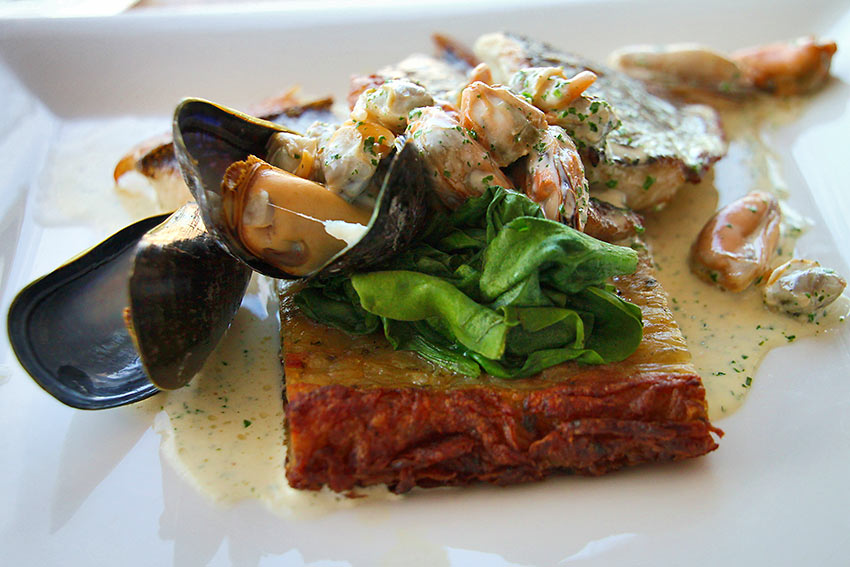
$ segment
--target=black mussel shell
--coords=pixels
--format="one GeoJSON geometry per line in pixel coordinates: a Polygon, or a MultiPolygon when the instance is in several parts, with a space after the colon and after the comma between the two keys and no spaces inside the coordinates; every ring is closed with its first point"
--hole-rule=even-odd
{"type": "Polygon", "coordinates": [[[301,132],[305,131],[316,121],[332,124],[340,121],[333,111],[333,98],[327,97],[289,107],[259,117],[270,121],[292,131],[301,132]]]}
{"type": "MultiPolygon", "coordinates": [[[[299,278],[265,262],[249,251],[227,227],[222,210],[222,180],[227,169],[232,163],[246,159],[250,154],[265,160],[268,141],[276,132],[287,131],[280,126],[200,99],[185,99],[176,109],[173,124],[176,153],[186,182],[200,206],[206,227],[232,255],[260,273],[276,278],[289,279],[299,278]]],[[[366,234],[357,242],[342,250],[309,277],[320,276],[363,269],[378,263],[405,248],[420,235],[427,225],[436,206],[429,178],[418,153],[412,145],[399,138],[394,153],[383,160],[376,174],[382,180],[366,234]]]]}
{"type": "Polygon", "coordinates": [[[184,99],[176,108],[173,121],[173,134],[175,150],[184,178],[193,196],[200,207],[204,224],[226,250],[255,270],[274,277],[286,277],[253,255],[241,242],[230,234],[223,216],[221,182],[228,167],[235,162],[246,159],[250,154],[265,159],[267,143],[273,134],[289,130],[275,123],[259,119],[201,99],[184,99]]]}
{"type": "Polygon", "coordinates": [[[22,366],[42,388],[66,405],[83,409],[94,409],[117,406],[147,398],[158,392],[145,373],[124,323],[123,310],[127,305],[126,294],[122,294],[133,260],[136,244],[144,233],[164,221],[167,215],[142,220],[122,230],[85,254],[29,285],[18,294],[10,307],[7,325],[10,342],[22,366]]]}
{"type": "Polygon", "coordinates": [[[208,234],[204,232],[196,205],[190,204],[173,215],[154,216],[126,227],[91,250],[24,288],[10,306],[7,325],[11,345],[23,367],[43,389],[65,404],[79,409],[103,409],[141,401],[162,389],[176,388],[186,383],[197,372],[230,323],[240,303],[251,272],[224,253],[208,234]]]}
{"type": "Polygon", "coordinates": [[[366,233],[360,240],[342,250],[327,262],[318,275],[322,276],[363,270],[379,263],[409,247],[425,230],[434,212],[439,206],[435,200],[429,176],[416,148],[402,139],[398,139],[395,154],[389,157],[388,168],[378,170],[384,177],[366,233]]]}
{"type": "Polygon", "coordinates": [[[197,204],[190,203],[178,210],[165,222],[145,234],[136,247],[135,259],[129,281],[129,295],[132,331],[144,368],[153,383],[161,389],[174,389],[184,386],[198,372],[229,326],[238,310],[250,279],[251,271],[222,250],[215,239],[206,231],[197,204]]]}

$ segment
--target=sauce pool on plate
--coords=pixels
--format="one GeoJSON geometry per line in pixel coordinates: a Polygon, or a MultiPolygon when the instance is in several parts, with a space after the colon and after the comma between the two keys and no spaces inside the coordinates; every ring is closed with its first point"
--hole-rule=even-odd
{"type": "MultiPolygon", "coordinates": [[[[808,316],[794,317],[770,310],[763,305],[761,287],[754,286],[740,293],[729,292],[705,283],[691,272],[688,263],[690,248],[705,223],[720,206],[718,189],[714,186],[714,175],[697,185],[683,187],[664,209],[646,216],[646,238],[652,251],[659,279],[669,296],[671,308],[691,351],[694,364],[706,388],[710,419],[716,420],[733,412],[740,407],[753,383],[758,366],[771,349],[828,331],[843,322],[849,311],[847,298],[842,296],[835,303],[808,316]]],[[[722,115],[730,147],[729,154],[716,167],[734,167],[732,178],[740,182],[740,186],[726,189],[729,201],[755,189],[775,194],[782,204],[783,222],[777,259],[771,264],[776,266],[794,257],[795,240],[803,234],[807,222],[787,206],[789,190],[782,176],[779,158],[764,141],[761,134],[764,128],[774,127],[793,120],[801,112],[801,100],[760,99],[737,108],[726,109],[722,115]]]]}
{"type": "MultiPolygon", "coordinates": [[[[282,400],[283,378],[279,355],[278,301],[274,281],[255,274],[241,308],[228,332],[198,375],[186,387],[159,395],[140,404],[141,409],[154,415],[154,429],[162,438],[162,455],[177,472],[211,500],[223,505],[231,505],[246,499],[255,499],[277,514],[309,515],[353,505],[363,499],[352,499],[329,491],[309,492],[292,489],[285,479],[284,466],[286,452],[282,400]]],[[[357,492],[375,498],[399,498],[381,487],[357,492]]]]}

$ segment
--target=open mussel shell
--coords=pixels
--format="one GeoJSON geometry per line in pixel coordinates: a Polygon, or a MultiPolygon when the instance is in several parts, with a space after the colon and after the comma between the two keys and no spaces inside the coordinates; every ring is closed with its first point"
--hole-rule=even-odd
{"type": "MultiPolygon", "coordinates": [[[[293,279],[302,277],[265,262],[246,247],[225,220],[222,181],[229,166],[252,155],[266,160],[268,140],[277,132],[285,131],[284,127],[199,99],[185,99],[176,109],[173,123],[175,150],[186,182],[199,205],[207,228],[232,255],[259,272],[276,278],[293,279]]],[[[379,189],[366,231],[362,238],[344,248],[307,276],[326,275],[347,271],[361,270],[375,264],[404,249],[421,234],[428,223],[435,205],[429,177],[426,173],[418,153],[412,145],[399,138],[394,153],[384,159],[376,174],[380,178],[379,189]]]]}
{"type": "Polygon", "coordinates": [[[389,164],[385,170],[378,169],[384,176],[366,232],[361,239],[336,254],[319,271],[324,275],[363,270],[379,263],[407,248],[422,234],[437,207],[435,196],[430,184],[430,177],[426,172],[418,152],[412,144],[398,138],[395,154],[388,158],[389,164]]]}
{"type": "Polygon", "coordinates": [[[189,203],[177,211],[165,222],[145,234],[137,246],[128,286],[130,323],[138,352],[146,372],[155,385],[163,389],[174,389],[184,386],[198,372],[229,326],[241,304],[252,271],[225,253],[212,236],[206,231],[197,204],[189,203]]]}
{"type": "Polygon", "coordinates": [[[67,405],[82,409],[103,409],[140,401],[162,390],[184,386],[203,364],[228,327],[239,306],[251,272],[222,251],[204,230],[196,204],[189,204],[174,214],[149,218],[125,228],[91,250],[24,288],[10,306],[7,326],[12,346],[23,367],[43,389],[67,405]]]}
{"type": "Polygon", "coordinates": [[[228,167],[235,162],[243,160],[250,155],[265,158],[267,144],[273,133],[289,131],[278,124],[253,117],[201,99],[189,99],[182,100],[175,110],[173,122],[173,133],[175,152],[185,180],[193,196],[200,207],[203,219],[208,231],[235,257],[249,265],[252,269],[273,277],[286,277],[257,258],[228,230],[223,213],[221,182],[228,167]]]}

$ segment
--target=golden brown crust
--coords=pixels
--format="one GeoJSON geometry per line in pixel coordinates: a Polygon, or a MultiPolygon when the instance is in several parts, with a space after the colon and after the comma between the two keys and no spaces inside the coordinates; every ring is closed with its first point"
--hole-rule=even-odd
{"type": "Polygon", "coordinates": [[[287,388],[290,441],[287,475],[292,487],[317,490],[326,484],[337,492],[363,485],[385,483],[400,493],[416,486],[458,485],[478,481],[506,484],[538,480],[556,471],[598,475],[629,465],[655,461],[670,461],[701,455],[716,448],[707,419],[686,419],[693,411],[692,400],[704,396],[698,377],[644,376],[638,384],[622,384],[596,391],[567,383],[533,391],[523,391],[477,387],[455,390],[416,388],[358,388],[349,386],[301,384],[287,388]]]}
{"type": "Polygon", "coordinates": [[[550,368],[534,378],[510,381],[486,376],[473,380],[441,371],[411,353],[392,351],[381,336],[351,337],[311,322],[284,301],[282,323],[288,435],[287,479],[295,488],[318,489],[325,485],[338,492],[383,482],[399,493],[418,486],[458,485],[481,481],[504,484],[538,480],[558,471],[596,476],[628,465],[701,456],[717,447],[711,433],[721,433],[709,423],[703,386],[689,361],[690,355],[666,305],[666,296],[653,277],[649,259],[644,259],[635,275],[620,277],[615,283],[623,296],[641,307],[645,323],[644,338],[636,353],[621,363],[593,367],[569,363],[550,368]]]}

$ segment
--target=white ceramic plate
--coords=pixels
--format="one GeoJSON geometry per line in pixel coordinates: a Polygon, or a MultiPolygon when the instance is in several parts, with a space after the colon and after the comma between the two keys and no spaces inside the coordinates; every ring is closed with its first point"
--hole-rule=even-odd
{"type": "MultiPolygon", "coordinates": [[[[41,391],[18,366],[4,341],[0,357],[0,544],[4,565],[429,565],[840,565],[850,558],[850,332],[846,330],[774,351],[760,368],[745,407],[717,424],[727,432],[716,453],[682,464],[642,467],[595,479],[557,478],[529,486],[419,491],[398,502],[379,501],[309,519],[281,519],[252,501],[224,510],[210,503],[160,459],[159,440],[146,416],[129,408],[91,414],[66,408],[41,391]]],[[[193,94],[238,107],[299,82],[309,94],[344,93],[349,73],[368,71],[415,51],[429,51],[429,34],[437,29],[468,41],[485,31],[509,28],[597,58],[627,43],[699,41],[725,50],[812,33],[839,41],[832,84],[814,98],[800,119],[771,136],[792,189],[792,205],[817,223],[799,242],[799,249],[850,275],[847,134],[850,129],[850,10],[844,1],[716,2],[524,2],[522,7],[499,0],[484,2],[368,3],[358,8],[342,2],[318,7],[299,2],[234,14],[219,6],[201,13],[155,12],[100,19],[0,21],[0,143],[4,202],[0,203],[0,270],[4,312],[17,289],[130,220],[108,208],[94,211],[83,197],[79,209],[38,199],[57,176],[92,177],[94,188],[110,177],[112,161],[126,148],[102,148],[104,138],[92,137],[94,153],[56,174],[55,160],[69,158],[57,144],[72,135],[113,128],[107,138],[133,140],[168,126],[168,115],[179,97],[193,94]],[[127,115],[151,115],[150,121],[126,120],[127,115]]]]}

